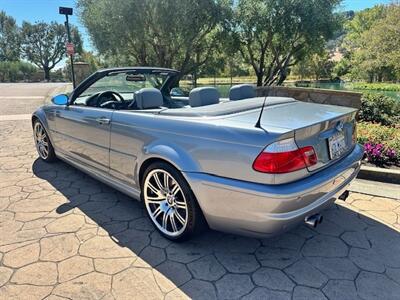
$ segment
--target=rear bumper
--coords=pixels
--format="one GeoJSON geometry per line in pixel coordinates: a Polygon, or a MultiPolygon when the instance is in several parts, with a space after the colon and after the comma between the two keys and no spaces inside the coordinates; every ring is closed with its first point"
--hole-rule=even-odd
{"type": "Polygon", "coordinates": [[[225,178],[202,173],[195,173],[185,172],[184,174],[196,197],[210,227],[216,230],[241,234],[249,236],[262,237],[272,236],[288,229],[303,221],[306,217],[322,210],[328,206],[345,190],[347,186],[358,174],[363,153],[361,145],[356,145],[352,152],[337,163],[306,178],[292,183],[277,185],[267,185],[225,178]]]}

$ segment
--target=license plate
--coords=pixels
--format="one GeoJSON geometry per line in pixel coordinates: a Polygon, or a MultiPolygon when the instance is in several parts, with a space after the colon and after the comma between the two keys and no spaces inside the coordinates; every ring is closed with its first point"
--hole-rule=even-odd
{"type": "Polygon", "coordinates": [[[335,159],[339,157],[345,152],[347,147],[346,146],[345,136],[343,132],[339,132],[328,138],[329,145],[330,157],[331,159],[335,159]]]}

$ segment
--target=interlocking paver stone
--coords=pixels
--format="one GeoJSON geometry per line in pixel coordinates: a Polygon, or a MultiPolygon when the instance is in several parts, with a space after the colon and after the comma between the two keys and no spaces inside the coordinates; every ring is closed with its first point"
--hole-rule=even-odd
{"type": "Polygon", "coordinates": [[[284,249],[265,247],[260,247],[255,253],[262,266],[277,268],[284,268],[292,264],[300,259],[300,252],[296,250],[284,249]]]}
{"type": "Polygon", "coordinates": [[[400,269],[398,268],[387,268],[386,271],[386,275],[391,279],[397,283],[400,284],[400,269]]]}
{"type": "Polygon", "coordinates": [[[348,248],[345,243],[338,238],[334,237],[326,236],[319,235],[319,236],[314,237],[307,241],[302,250],[303,255],[313,257],[313,256],[328,257],[343,257],[347,256],[348,248]]]}
{"type": "Polygon", "coordinates": [[[0,266],[0,287],[7,283],[11,276],[13,272],[13,270],[9,268],[3,267],[5,266],[0,266]]]}
{"type": "Polygon", "coordinates": [[[86,241],[80,246],[79,253],[84,256],[95,258],[107,258],[124,257],[128,257],[132,255],[131,251],[128,248],[122,247],[116,243],[108,237],[104,237],[96,236],[86,241]]]}
{"type": "Polygon", "coordinates": [[[49,233],[60,233],[75,232],[77,231],[84,225],[85,221],[84,217],[80,215],[72,214],[57,219],[48,224],[47,224],[46,228],[49,233]]]}
{"type": "Polygon", "coordinates": [[[8,252],[4,255],[3,264],[10,267],[15,268],[19,268],[28,264],[35,262],[39,259],[40,248],[39,243],[36,242],[13,250],[8,252]]]}
{"type": "Polygon", "coordinates": [[[156,266],[160,264],[166,260],[166,255],[164,249],[159,248],[150,246],[147,246],[140,254],[141,258],[145,260],[147,262],[152,266],[156,266]]]}
{"type": "Polygon", "coordinates": [[[279,291],[273,291],[266,288],[259,287],[257,288],[256,288],[250,293],[242,298],[242,299],[249,300],[290,300],[291,298],[291,293],[287,292],[279,291]]]}
{"type": "Polygon", "coordinates": [[[188,264],[189,269],[195,278],[204,280],[213,281],[217,280],[223,276],[226,272],[222,265],[221,265],[213,255],[208,255],[198,260],[188,264]]]}
{"type": "Polygon", "coordinates": [[[318,289],[301,286],[297,286],[294,290],[293,296],[293,300],[327,300],[327,299],[323,293],[319,290],[318,289]]]}
{"type": "Polygon", "coordinates": [[[337,258],[315,257],[307,259],[311,264],[331,279],[345,279],[354,280],[360,270],[352,263],[352,261],[347,258],[337,258]]]}
{"type": "Polygon", "coordinates": [[[270,289],[277,290],[292,291],[295,285],[282,271],[274,269],[268,268],[261,268],[255,272],[252,276],[253,280],[256,285],[266,287],[270,289]]]}
{"type": "Polygon", "coordinates": [[[400,285],[396,283],[383,274],[379,274],[362,271],[356,280],[356,284],[357,290],[360,296],[364,299],[398,299],[400,294],[400,285]]]}
{"type": "Polygon", "coordinates": [[[224,299],[228,299],[237,298],[243,296],[247,294],[252,290],[254,286],[249,276],[240,274],[227,274],[216,282],[217,294],[219,298],[224,299]]]}
{"type": "Polygon", "coordinates": [[[53,294],[66,298],[75,299],[81,298],[92,299],[101,299],[110,291],[111,287],[111,276],[94,272],[76,278],[70,281],[65,282],[60,284],[56,286],[52,293],[53,294]]]}
{"type": "Polygon", "coordinates": [[[70,258],[63,261],[58,264],[59,282],[64,282],[75,278],[82,275],[92,272],[94,269],[92,259],[84,257],[78,256],[74,256],[70,258]]]}
{"type": "Polygon", "coordinates": [[[228,272],[235,273],[248,273],[253,272],[259,268],[260,266],[256,259],[253,255],[249,254],[237,253],[215,253],[216,257],[221,264],[226,268],[228,272]]]}
{"type": "Polygon", "coordinates": [[[126,258],[106,258],[108,259],[98,258],[94,259],[94,264],[96,271],[103,273],[110,274],[110,275],[115,274],[130,267],[134,262],[137,259],[133,257],[128,257],[126,258]]]}
{"type": "Polygon", "coordinates": [[[185,283],[191,279],[192,277],[190,273],[184,264],[171,261],[166,261],[159,266],[158,265],[156,269],[167,277],[177,286],[179,286],[185,283]]]}
{"type": "Polygon", "coordinates": [[[364,233],[362,232],[357,231],[353,232],[345,232],[341,237],[341,239],[347,243],[350,246],[354,247],[367,249],[370,248],[370,245],[364,233]]]}
{"type": "Polygon", "coordinates": [[[37,262],[21,268],[17,270],[11,278],[11,282],[18,284],[45,285],[54,285],[57,281],[57,265],[52,262],[37,262]]]}
{"type": "Polygon", "coordinates": [[[303,260],[302,260],[285,269],[285,273],[294,281],[298,284],[301,285],[318,288],[324,285],[328,280],[328,279],[324,274],[314,267],[309,263],[303,260]]]}
{"type": "Polygon", "coordinates": [[[184,292],[187,291],[186,294],[189,294],[192,299],[199,299],[210,300],[217,299],[216,291],[214,287],[211,283],[205,281],[194,279],[186,283],[181,287],[180,286],[180,290],[184,292]]]}
{"type": "Polygon", "coordinates": [[[349,280],[330,280],[323,289],[324,294],[330,299],[336,300],[347,299],[360,299],[358,296],[355,286],[354,282],[349,280]]]}
{"type": "Polygon", "coordinates": [[[72,256],[76,255],[79,247],[79,241],[74,234],[70,233],[68,234],[64,234],[56,236],[49,237],[41,239],[40,243],[41,251],[40,255],[40,259],[44,261],[61,261],[72,256]]]}
{"type": "Polygon", "coordinates": [[[112,292],[115,298],[118,299],[161,299],[163,295],[161,291],[154,278],[152,270],[141,268],[136,269],[128,269],[117,274],[114,277],[112,285],[112,292]]]}
{"type": "Polygon", "coordinates": [[[382,260],[378,253],[373,249],[366,249],[352,248],[350,251],[349,256],[350,260],[351,260],[360,268],[364,270],[375,272],[384,272],[385,268],[382,260]]]}
{"type": "Polygon", "coordinates": [[[0,288],[0,295],[5,298],[2,299],[21,299],[21,295],[29,295],[29,300],[39,300],[43,299],[48,295],[49,295],[53,288],[52,286],[43,286],[25,285],[21,285],[9,284],[0,288]]]}

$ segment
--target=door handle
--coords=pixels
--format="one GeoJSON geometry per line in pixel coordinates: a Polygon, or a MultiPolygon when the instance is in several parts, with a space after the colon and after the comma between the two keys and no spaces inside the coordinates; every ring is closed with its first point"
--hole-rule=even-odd
{"type": "Polygon", "coordinates": [[[103,117],[99,117],[101,118],[97,118],[96,121],[101,125],[105,124],[109,124],[110,123],[110,119],[103,117]]]}

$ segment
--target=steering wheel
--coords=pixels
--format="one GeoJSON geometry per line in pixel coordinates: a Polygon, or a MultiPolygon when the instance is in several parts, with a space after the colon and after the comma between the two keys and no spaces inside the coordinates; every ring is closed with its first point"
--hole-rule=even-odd
{"type": "Polygon", "coordinates": [[[100,93],[99,93],[97,97],[97,105],[98,107],[102,107],[107,104],[114,101],[124,102],[124,98],[117,92],[113,91],[104,91],[100,93]],[[104,99],[106,99],[106,101],[101,101],[104,99]],[[110,98],[114,99],[115,100],[110,100],[110,98]]]}

